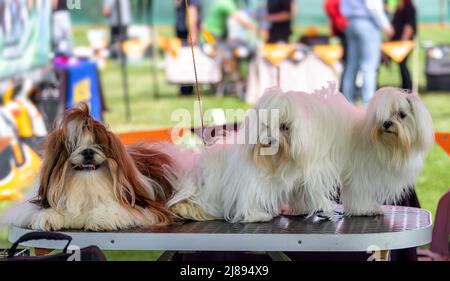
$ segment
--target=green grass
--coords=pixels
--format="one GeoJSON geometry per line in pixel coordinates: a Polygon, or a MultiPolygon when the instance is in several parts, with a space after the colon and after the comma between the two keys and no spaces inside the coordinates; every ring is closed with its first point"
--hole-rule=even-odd
{"type": "MultiPolygon", "coordinates": [[[[153,91],[151,73],[151,64],[149,60],[145,60],[142,64],[129,65],[129,78],[132,115],[131,123],[125,120],[120,68],[117,63],[111,62],[106,70],[102,71],[102,81],[106,103],[108,110],[105,115],[105,120],[115,132],[150,129],[174,126],[178,122],[171,120],[171,113],[177,109],[186,109],[193,114],[195,96],[180,97],[176,86],[165,84],[163,70],[159,71],[160,98],[153,97],[153,91]]],[[[429,210],[434,214],[438,200],[450,188],[450,157],[436,144],[427,155],[425,166],[421,174],[416,181],[416,188],[422,207],[429,210]]],[[[420,70],[420,92],[423,99],[431,113],[436,131],[450,132],[450,93],[430,93],[425,91],[425,78],[423,74],[424,60],[424,53],[421,49],[419,54],[420,70]]],[[[203,94],[203,105],[204,111],[214,108],[239,108],[246,109],[249,107],[244,102],[235,97],[229,97],[217,98],[210,92],[204,89],[203,94]]],[[[110,251],[105,251],[108,260],[155,260],[162,252],[140,251],[128,251],[124,252],[110,251]]],[[[420,29],[420,42],[429,40],[435,43],[450,43],[450,29],[446,29],[439,26],[427,26],[420,29]]],[[[379,85],[400,85],[400,77],[397,65],[393,64],[390,69],[383,66],[380,70],[379,85]]],[[[74,34],[77,45],[87,45],[86,33],[87,27],[77,27],[74,34]]],[[[166,34],[170,34],[171,29],[166,27],[159,30],[166,34]]],[[[298,28],[294,31],[298,36],[303,32],[304,28],[298,28]]],[[[0,247],[5,247],[7,244],[5,240],[0,239],[0,247]]],[[[5,238],[7,232],[3,230],[0,235],[5,238]]],[[[0,210],[5,207],[6,202],[0,205],[0,210]]],[[[326,28],[321,27],[320,32],[326,32],[326,28]]],[[[199,125],[198,120],[194,124],[199,125]]]]}
{"type": "MultiPolygon", "coordinates": [[[[165,83],[164,78],[164,73],[159,72],[159,97],[155,98],[153,92],[150,62],[145,60],[146,64],[131,66],[129,70],[130,84],[131,108],[131,122],[126,122],[125,115],[125,109],[123,100],[122,83],[120,77],[120,66],[114,62],[111,63],[108,70],[101,74],[105,90],[106,104],[108,109],[104,118],[116,132],[146,129],[151,129],[165,127],[172,127],[177,124],[177,120],[172,120],[171,116],[173,111],[177,109],[186,109],[193,113],[195,97],[193,96],[182,97],[178,95],[178,87],[165,83]]],[[[204,111],[214,108],[247,108],[246,103],[234,97],[217,98],[209,91],[202,91],[202,102],[204,111]]],[[[199,120],[197,119],[194,125],[200,125],[199,120]]]]}

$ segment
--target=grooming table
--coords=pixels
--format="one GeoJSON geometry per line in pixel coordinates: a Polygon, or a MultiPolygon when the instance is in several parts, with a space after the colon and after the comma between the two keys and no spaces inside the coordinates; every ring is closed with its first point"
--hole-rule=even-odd
{"type": "MultiPolygon", "coordinates": [[[[95,232],[63,231],[73,237],[72,245],[83,247],[91,245],[96,245],[103,250],[157,250],[168,251],[162,257],[169,258],[172,251],[243,251],[268,252],[271,257],[276,260],[286,260],[287,256],[281,252],[365,252],[372,253],[379,252],[381,259],[388,259],[390,250],[421,246],[430,243],[432,232],[432,222],[430,212],[422,209],[394,206],[384,206],[384,216],[370,217],[344,217],[336,213],[331,220],[324,219],[318,216],[305,217],[281,216],[268,223],[236,223],[232,224],[222,221],[194,222],[187,222],[160,227],[113,232],[95,232]]],[[[24,246],[45,249],[60,249],[64,248],[64,242],[54,241],[30,241],[22,244],[24,246]]],[[[9,230],[9,241],[14,242],[22,235],[33,230],[13,227],[9,230]]]]}

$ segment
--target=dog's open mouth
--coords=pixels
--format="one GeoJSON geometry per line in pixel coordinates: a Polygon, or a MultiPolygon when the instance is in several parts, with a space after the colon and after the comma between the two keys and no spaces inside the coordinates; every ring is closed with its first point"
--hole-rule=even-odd
{"type": "Polygon", "coordinates": [[[92,163],[82,163],[84,164],[74,165],[73,164],[73,168],[78,171],[90,171],[97,170],[100,166],[101,165],[96,165],[92,163]]]}

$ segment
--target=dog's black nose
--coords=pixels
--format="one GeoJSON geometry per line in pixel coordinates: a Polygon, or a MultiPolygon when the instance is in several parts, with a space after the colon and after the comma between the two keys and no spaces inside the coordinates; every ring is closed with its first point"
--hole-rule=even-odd
{"type": "Polygon", "coordinates": [[[393,122],[391,121],[386,121],[383,123],[383,127],[386,129],[389,129],[393,124],[393,122]]]}
{"type": "Polygon", "coordinates": [[[95,152],[94,150],[90,149],[86,149],[82,151],[81,154],[84,158],[86,160],[92,160],[94,156],[95,152]]]}

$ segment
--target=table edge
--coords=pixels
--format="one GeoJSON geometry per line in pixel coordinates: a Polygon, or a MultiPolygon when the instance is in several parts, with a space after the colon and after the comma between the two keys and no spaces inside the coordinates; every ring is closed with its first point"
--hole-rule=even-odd
{"type": "MultiPolygon", "coordinates": [[[[399,232],[372,233],[362,234],[318,234],[314,233],[308,234],[248,234],[226,233],[131,233],[109,232],[60,232],[70,235],[73,239],[71,245],[82,248],[96,244],[101,250],[144,250],[167,251],[275,251],[298,252],[371,252],[375,250],[392,250],[416,247],[429,244],[432,236],[432,226],[431,221],[428,226],[421,228],[399,232]]],[[[64,243],[59,241],[40,240],[21,243],[22,246],[50,249],[60,249],[64,248],[64,243]]],[[[14,242],[22,235],[33,230],[12,226],[9,231],[8,240],[14,242]]]]}

